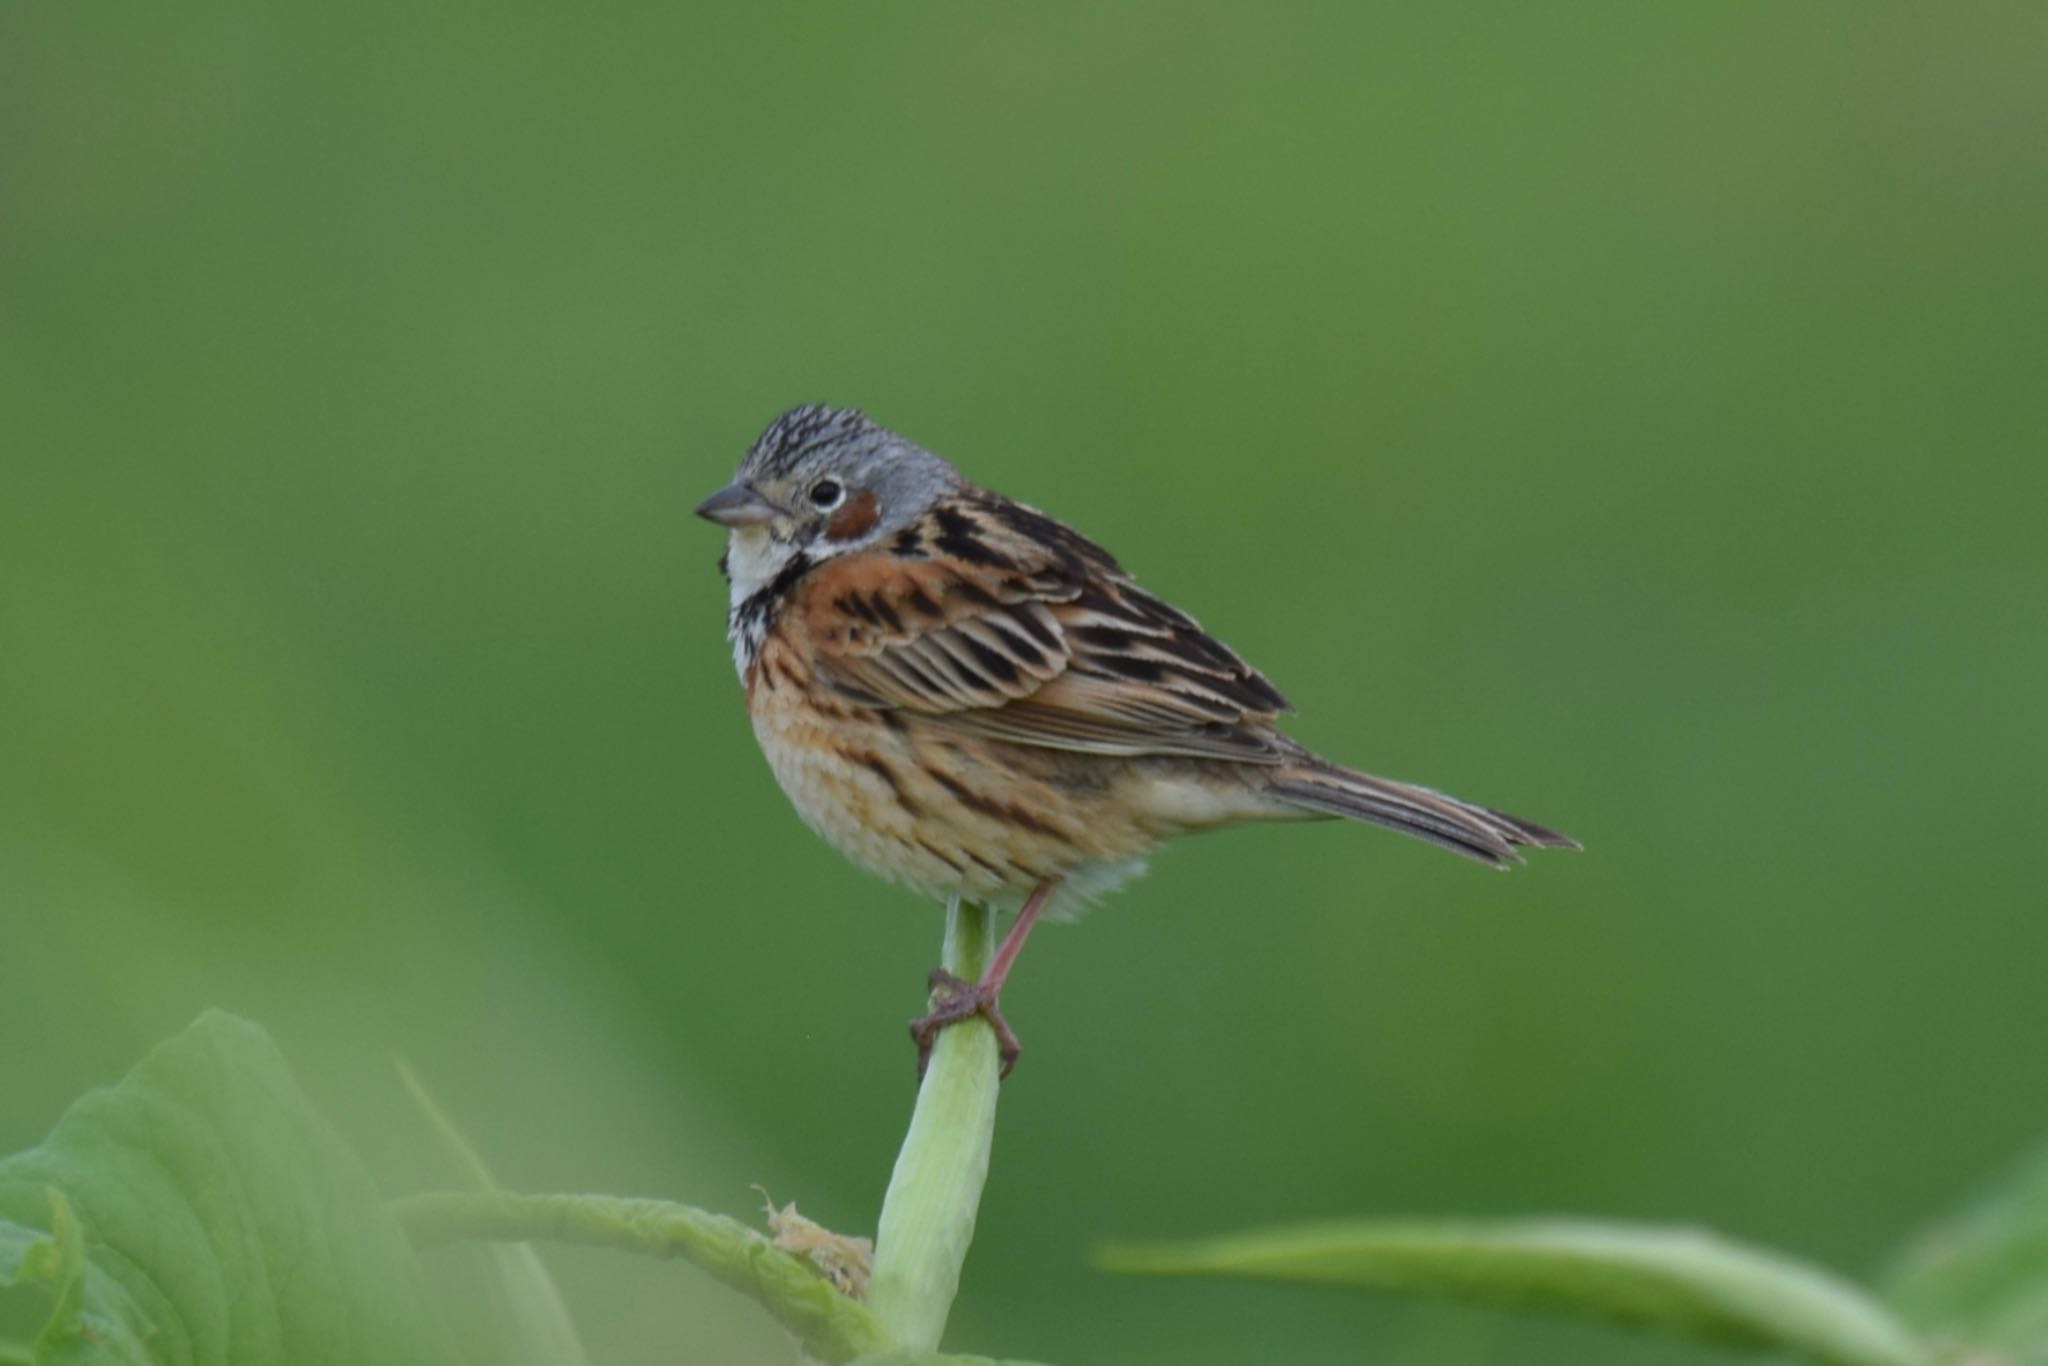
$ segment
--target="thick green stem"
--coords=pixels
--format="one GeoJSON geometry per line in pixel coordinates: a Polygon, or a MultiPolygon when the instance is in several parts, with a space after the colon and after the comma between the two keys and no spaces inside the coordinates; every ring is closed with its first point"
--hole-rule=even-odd
{"type": "MultiPolygon", "coordinates": [[[[976,1017],[942,1030],[934,1046],[905,1140],[897,1158],[880,1217],[868,1305],[892,1338],[904,1348],[931,1352],[939,1346],[972,1235],[989,1162],[999,1086],[997,1039],[986,1021],[976,1017]]],[[[955,901],[948,910],[942,961],[947,971],[968,982],[977,981],[996,949],[995,916],[989,909],[955,901]]]]}

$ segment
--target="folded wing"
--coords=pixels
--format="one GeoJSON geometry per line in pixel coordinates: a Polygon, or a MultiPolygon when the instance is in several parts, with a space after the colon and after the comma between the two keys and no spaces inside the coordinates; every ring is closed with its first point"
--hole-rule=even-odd
{"type": "Polygon", "coordinates": [[[1176,755],[1277,763],[1299,752],[1269,725],[1290,704],[1269,681],[1192,619],[1139,587],[1105,551],[1033,509],[988,494],[943,502],[884,553],[874,550],[820,566],[806,595],[816,614],[810,619],[827,682],[868,705],[911,712],[966,732],[1031,745],[1111,755],[1176,755]]]}

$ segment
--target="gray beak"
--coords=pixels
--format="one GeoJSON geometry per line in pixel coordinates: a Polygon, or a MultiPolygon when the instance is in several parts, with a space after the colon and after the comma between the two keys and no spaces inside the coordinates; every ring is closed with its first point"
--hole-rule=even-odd
{"type": "Polygon", "coordinates": [[[779,515],[775,507],[745,483],[735,482],[702,501],[693,509],[696,515],[731,528],[763,525],[779,515]]]}

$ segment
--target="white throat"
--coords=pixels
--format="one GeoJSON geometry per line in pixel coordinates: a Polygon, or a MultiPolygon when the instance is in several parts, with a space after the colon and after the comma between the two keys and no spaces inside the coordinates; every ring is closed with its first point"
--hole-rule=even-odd
{"type": "Polygon", "coordinates": [[[765,527],[734,528],[729,537],[726,566],[730,582],[730,607],[736,609],[748,598],[771,583],[795,553],[794,547],[777,543],[765,527]]]}
{"type": "Polygon", "coordinates": [[[764,527],[735,528],[729,537],[725,566],[730,583],[728,637],[733,646],[735,667],[743,681],[765,638],[768,624],[767,616],[757,601],[752,610],[743,610],[762,590],[768,588],[799,553],[794,546],[776,541],[764,527]]]}

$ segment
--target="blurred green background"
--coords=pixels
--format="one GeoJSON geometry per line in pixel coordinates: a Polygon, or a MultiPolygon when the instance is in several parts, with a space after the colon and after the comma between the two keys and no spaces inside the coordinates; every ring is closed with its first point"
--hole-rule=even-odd
{"type": "MultiPolygon", "coordinates": [[[[939,914],[849,868],[794,820],[753,746],[723,639],[717,532],[687,516],[773,414],[799,400],[857,404],[995,486],[1069,518],[1264,667],[1303,709],[1296,734],[1335,755],[1556,822],[1589,846],[1502,878],[1384,832],[1270,827],[1186,842],[1092,919],[1040,935],[1005,1001],[1029,1054],[1005,1095],[995,1166],[951,1342],[1054,1362],[1707,1362],[1719,1357],[1596,1331],[1332,1294],[1108,1280],[1085,1266],[1091,1242],[1332,1214],[1554,1212],[1707,1223],[1865,1274],[1907,1233],[2047,1133],[2048,925],[2036,845],[2048,740],[2048,10],[2036,3],[1452,6],[349,5],[11,5],[0,27],[0,1151],[34,1142],[70,1099],[212,1004],[260,1018],[392,1190],[447,1181],[388,1064],[407,1054],[515,1186],[663,1194],[746,1215],[755,1181],[835,1227],[870,1228],[913,1092],[905,1021],[938,948],[939,914]]],[[[590,1254],[557,1259],[601,1366],[789,1359],[752,1306],[680,1269],[590,1254]]]]}

